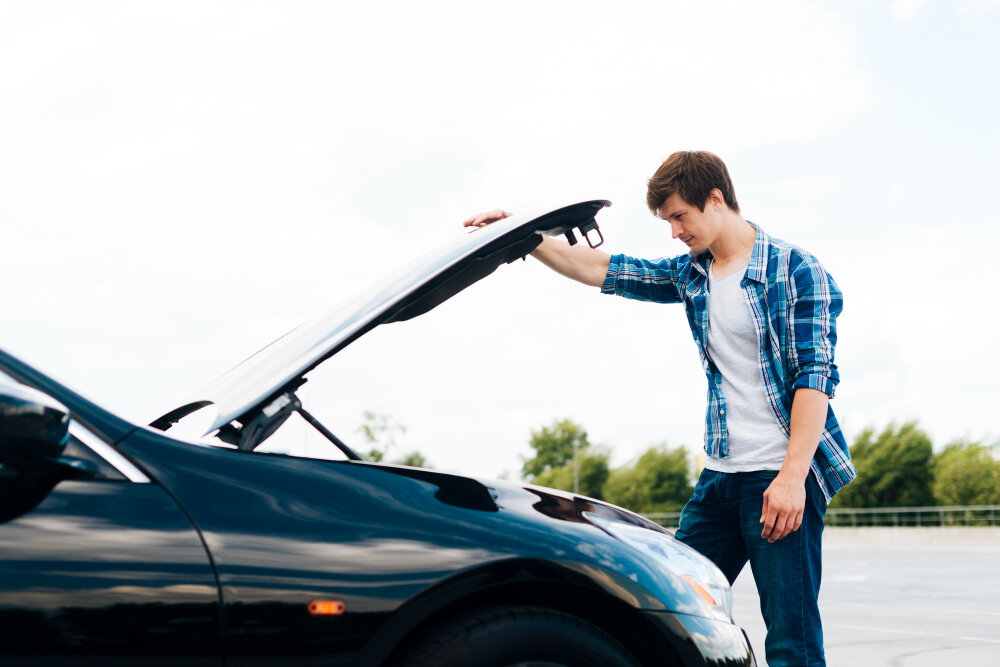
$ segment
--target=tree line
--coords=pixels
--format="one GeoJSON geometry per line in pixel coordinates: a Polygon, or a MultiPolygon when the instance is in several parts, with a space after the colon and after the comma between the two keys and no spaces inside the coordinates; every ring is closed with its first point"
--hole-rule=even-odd
{"type": "MultiPolygon", "coordinates": [[[[898,426],[892,422],[878,433],[870,427],[859,434],[849,449],[859,477],[835,496],[830,507],[902,507],[948,505],[1000,505],[1000,463],[994,454],[999,445],[961,440],[951,442],[935,454],[930,436],[911,421],[898,426]]],[[[536,484],[571,491],[613,503],[640,513],[678,511],[691,496],[693,482],[701,471],[689,463],[686,448],[660,445],[649,448],[630,465],[614,469],[609,468],[608,448],[593,446],[582,425],[563,419],[532,432],[530,443],[536,455],[524,461],[522,472],[525,479],[536,484]],[[574,455],[578,462],[574,479],[574,455]]]]}
{"type": "Polygon", "coordinates": [[[534,484],[570,491],[612,503],[640,513],[679,511],[692,493],[691,467],[686,449],[682,447],[671,448],[663,444],[648,448],[632,465],[611,469],[609,465],[610,452],[607,448],[593,445],[583,427],[569,419],[562,419],[531,433],[530,445],[535,451],[535,456],[525,460],[521,471],[524,478],[534,484]]]}
{"type": "MultiPolygon", "coordinates": [[[[836,495],[830,507],[905,507],[947,505],[1000,505],[1000,464],[995,455],[1000,444],[956,439],[935,453],[931,437],[912,420],[901,425],[891,423],[877,433],[872,427],[861,432],[850,447],[851,457],[859,477],[836,495]]],[[[583,425],[564,418],[531,432],[530,445],[535,455],[523,460],[522,477],[533,484],[571,491],[615,504],[639,513],[679,511],[693,492],[693,484],[700,471],[684,446],[652,445],[629,465],[611,469],[609,446],[592,444],[583,425]]],[[[387,415],[366,412],[359,432],[370,447],[368,459],[389,460],[390,452],[399,452],[398,440],[406,431],[405,427],[387,415]]],[[[416,450],[392,460],[400,464],[429,467],[427,459],[416,450]]]]}
{"type": "Polygon", "coordinates": [[[851,457],[858,472],[858,478],[834,497],[831,507],[903,507],[945,505],[1000,505],[1000,463],[994,455],[998,445],[962,440],[953,441],[935,454],[930,436],[911,421],[900,425],[890,424],[877,434],[871,427],[860,433],[850,448],[851,457]]]}

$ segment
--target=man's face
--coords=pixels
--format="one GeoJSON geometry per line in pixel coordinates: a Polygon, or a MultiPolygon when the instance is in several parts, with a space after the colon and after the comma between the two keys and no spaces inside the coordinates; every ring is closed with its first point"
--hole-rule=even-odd
{"type": "Polygon", "coordinates": [[[722,220],[720,202],[722,202],[721,192],[717,203],[714,189],[702,212],[698,207],[687,202],[677,193],[671,194],[658,210],[660,218],[668,222],[671,226],[672,238],[679,239],[687,245],[691,254],[698,254],[707,249],[716,239],[721,231],[722,220]]]}

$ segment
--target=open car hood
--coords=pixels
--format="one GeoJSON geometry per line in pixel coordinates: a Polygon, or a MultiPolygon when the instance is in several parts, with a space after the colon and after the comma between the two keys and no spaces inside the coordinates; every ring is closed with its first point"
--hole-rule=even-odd
{"type": "Polygon", "coordinates": [[[430,310],[468,286],[490,274],[500,265],[524,257],[540,243],[542,235],[567,235],[571,243],[576,243],[575,229],[593,246],[600,233],[594,220],[596,213],[611,202],[604,200],[591,200],[531,215],[514,215],[469,233],[456,232],[456,238],[423,255],[331,312],[297,327],[265,347],[196,393],[190,401],[152,422],[151,426],[163,430],[195,410],[214,404],[217,412],[208,433],[258,410],[271,398],[302,383],[305,374],[368,331],[381,324],[411,319],[430,310]]]}

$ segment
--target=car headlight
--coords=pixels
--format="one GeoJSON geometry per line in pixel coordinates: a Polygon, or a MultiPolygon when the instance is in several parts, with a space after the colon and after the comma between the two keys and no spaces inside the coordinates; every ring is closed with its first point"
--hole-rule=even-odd
{"type": "Polygon", "coordinates": [[[681,578],[706,605],[712,613],[731,619],[732,593],[728,580],[714,563],[693,549],[680,542],[670,534],[587,512],[586,519],[620,541],[655,559],[681,578]]]}

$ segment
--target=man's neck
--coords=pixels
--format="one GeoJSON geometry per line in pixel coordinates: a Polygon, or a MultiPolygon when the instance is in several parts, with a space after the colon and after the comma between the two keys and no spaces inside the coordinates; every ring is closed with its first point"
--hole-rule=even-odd
{"type": "Polygon", "coordinates": [[[756,236],[756,230],[737,213],[727,213],[723,219],[722,230],[714,242],[709,245],[715,266],[723,272],[728,268],[745,263],[752,254],[756,236]]]}

